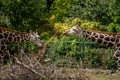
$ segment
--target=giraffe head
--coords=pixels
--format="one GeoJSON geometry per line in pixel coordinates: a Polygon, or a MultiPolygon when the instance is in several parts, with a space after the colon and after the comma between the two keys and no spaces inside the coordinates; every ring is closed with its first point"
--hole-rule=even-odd
{"type": "Polygon", "coordinates": [[[72,35],[82,36],[83,32],[83,30],[78,26],[80,25],[75,25],[77,26],[74,26],[71,28],[65,31],[63,34],[72,35]]]}
{"type": "Polygon", "coordinates": [[[42,46],[42,43],[40,39],[39,38],[38,32],[30,32],[30,39],[32,42],[40,47],[42,46]]]}

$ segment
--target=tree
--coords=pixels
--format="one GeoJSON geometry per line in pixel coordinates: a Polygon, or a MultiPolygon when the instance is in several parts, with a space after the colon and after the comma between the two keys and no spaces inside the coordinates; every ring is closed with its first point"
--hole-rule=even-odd
{"type": "Polygon", "coordinates": [[[52,5],[51,8],[51,14],[55,15],[57,21],[62,21],[63,18],[68,16],[68,14],[67,14],[70,9],[73,5],[78,3],[79,0],[54,0],[52,5]]]}
{"type": "Polygon", "coordinates": [[[102,23],[103,25],[107,25],[113,21],[113,17],[114,19],[115,17],[120,15],[120,1],[118,0],[54,0],[53,4],[52,5],[51,10],[52,14],[54,14],[56,18],[57,21],[61,21],[65,19],[66,18],[78,18],[78,17],[85,20],[88,19],[86,20],[96,21],[102,23]]]}
{"type": "Polygon", "coordinates": [[[46,3],[44,0],[1,0],[0,3],[2,3],[3,6],[0,10],[3,15],[8,19],[12,27],[12,28],[22,31],[26,31],[31,29],[32,30],[33,30],[37,27],[39,27],[41,20],[42,17],[43,19],[42,15],[43,16],[45,15],[46,3]]]}

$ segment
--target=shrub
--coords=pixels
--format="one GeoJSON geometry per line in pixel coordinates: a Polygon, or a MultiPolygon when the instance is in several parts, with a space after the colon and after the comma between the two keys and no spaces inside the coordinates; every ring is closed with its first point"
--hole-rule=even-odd
{"type": "Polygon", "coordinates": [[[114,23],[118,23],[119,25],[120,21],[120,16],[115,16],[115,18],[113,20],[114,23]]]}
{"type": "Polygon", "coordinates": [[[104,48],[95,43],[91,43],[91,42],[86,40],[86,39],[78,37],[64,37],[59,40],[55,40],[55,42],[50,43],[48,46],[47,52],[46,53],[46,57],[48,57],[52,59],[55,64],[59,65],[62,60],[64,59],[64,62],[63,67],[66,64],[69,59],[75,61],[85,67],[92,68],[90,67],[95,68],[110,69],[114,69],[116,68],[115,59],[113,57],[112,53],[112,49],[110,48],[104,48]]]}
{"type": "Polygon", "coordinates": [[[16,43],[18,44],[11,42],[8,44],[8,47],[10,51],[11,54],[13,54],[20,51],[20,49],[24,50],[26,52],[38,52],[39,48],[39,47],[31,42],[27,42],[23,43],[25,42],[20,43],[16,43]]]}
{"type": "Polygon", "coordinates": [[[102,30],[103,28],[103,27],[100,23],[96,22],[90,22],[88,21],[81,24],[81,26],[82,28],[87,29],[98,30],[102,30]]]}
{"type": "Polygon", "coordinates": [[[120,24],[110,23],[108,27],[107,28],[108,31],[111,32],[116,32],[114,33],[120,32],[120,24]]]}

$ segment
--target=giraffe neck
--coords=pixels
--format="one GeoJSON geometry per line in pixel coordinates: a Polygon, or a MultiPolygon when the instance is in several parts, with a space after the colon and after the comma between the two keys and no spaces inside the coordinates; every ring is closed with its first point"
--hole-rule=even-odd
{"type": "Polygon", "coordinates": [[[30,41],[30,35],[28,34],[10,34],[12,35],[8,37],[8,42],[21,42],[30,41]]]}
{"type": "Polygon", "coordinates": [[[30,35],[28,33],[20,32],[12,31],[4,29],[0,29],[0,41],[7,42],[23,42],[31,40],[30,39],[30,35]]]}
{"type": "Polygon", "coordinates": [[[84,37],[98,43],[102,45],[113,47],[114,47],[114,45],[116,41],[116,39],[114,35],[104,34],[105,33],[94,32],[86,30],[83,30],[82,34],[83,36],[84,37]]]}

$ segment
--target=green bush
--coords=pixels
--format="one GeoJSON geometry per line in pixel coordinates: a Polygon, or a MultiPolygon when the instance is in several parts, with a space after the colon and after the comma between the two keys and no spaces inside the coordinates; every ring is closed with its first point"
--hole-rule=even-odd
{"type": "MultiPolygon", "coordinates": [[[[64,37],[59,40],[55,40],[55,42],[51,42],[48,46],[47,53],[46,51],[46,56],[47,58],[51,58],[55,64],[59,65],[61,60],[66,59],[67,62],[70,58],[72,59],[81,65],[85,67],[91,68],[95,68],[110,69],[116,69],[115,59],[113,57],[112,49],[110,48],[103,48],[103,47],[98,45],[98,44],[91,42],[83,38],[77,37],[64,37]]],[[[63,62],[66,64],[68,64],[65,61],[63,62]]]]}
{"type": "Polygon", "coordinates": [[[120,32],[120,24],[110,23],[108,27],[107,28],[108,31],[111,32],[117,33],[120,32]]]}
{"type": "Polygon", "coordinates": [[[27,42],[23,43],[25,42],[20,43],[16,43],[18,44],[11,42],[9,43],[8,44],[8,48],[11,54],[18,53],[20,50],[21,49],[25,52],[38,52],[38,51],[40,48],[36,45],[31,42],[27,42]]]}
{"type": "Polygon", "coordinates": [[[105,26],[102,25],[98,22],[93,22],[87,21],[83,21],[83,23],[81,23],[81,27],[85,29],[97,30],[101,30],[101,31],[105,30],[105,26]]]}
{"type": "Polygon", "coordinates": [[[23,31],[36,30],[37,27],[37,30],[42,23],[41,22],[47,14],[45,11],[46,7],[46,1],[44,0],[34,1],[36,0],[9,0],[11,1],[7,0],[0,0],[1,7],[0,8],[0,15],[1,13],[2,17],[0,17],[0,25],[5,25],[0,27],[5,27],[3,26],[10,28],[15,29],[19,31],[23,31]],[[5,20],[7,21],[4,21],[5,20]]]}
{"type": "Polygon", "coordinates": [[[55,15],[55,20],[58,21],[64,21],[63,18],[67,16],[68,16],[67,13],[72,6],[74,6],[74,4],[78,4],[78,0],[54,0],[52,5],[51,9],[50,13],[51,11],[51,14],[55,15]]]}
{"type": "Polygon", "coordinates": [[[115,16],[115,18],[113,20],[114,23],[116,23],[120,24],[120,16],[115,16]]]}
{"type": "Polygon", "coordinates": [[[54,1],[51,8],[51,14],[54,14],[56,18],[57,21],[62,21],[66,18],[81,18],[82,20],[86,20],[86,19],[88,20],[100,22],[102,24],[108,25],[111,21],[112,23],[112,18],[116,16],[119,16],[120,15],[119,10],[119,4],[120,2],[116,0],[105,0],[107,1],[101,0],[71,0],[73,1],[65,0],[54,0],[54,1]]]}

